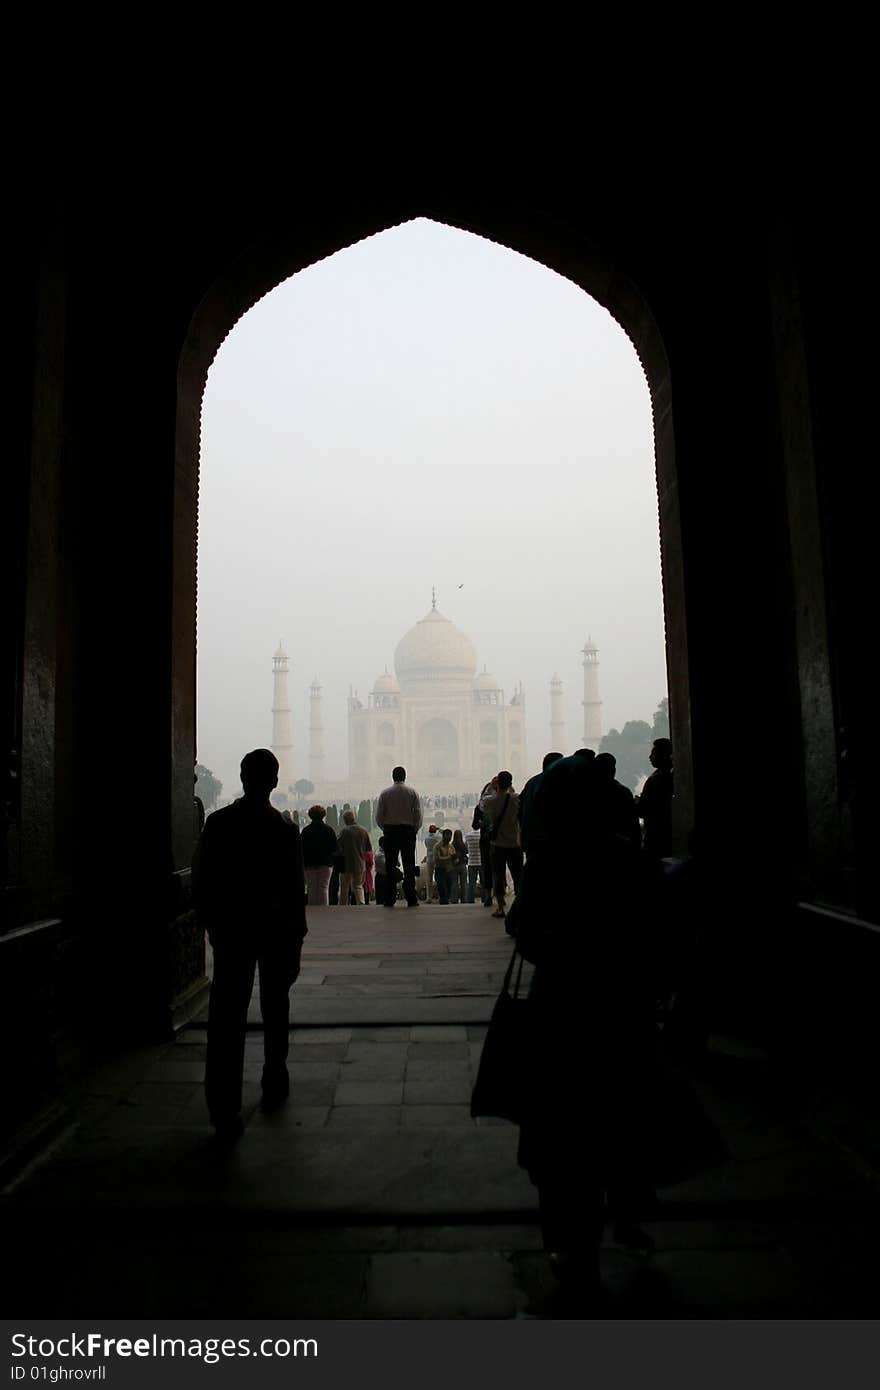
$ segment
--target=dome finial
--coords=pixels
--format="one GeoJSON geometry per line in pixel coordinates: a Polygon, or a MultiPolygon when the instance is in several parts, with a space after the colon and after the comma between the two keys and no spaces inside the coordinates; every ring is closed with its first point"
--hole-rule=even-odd
{"type": "Polygon", "coordinates": [[[432,611],[436,611],[437,606],[436,599],[436,587],[432,585],[432,611]]]}

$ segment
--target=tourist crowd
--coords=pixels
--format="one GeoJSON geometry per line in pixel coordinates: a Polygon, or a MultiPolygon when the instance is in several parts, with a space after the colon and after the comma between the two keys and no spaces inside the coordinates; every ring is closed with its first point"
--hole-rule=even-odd
{"type": "Polygon", "coordinates": [[[505,769],[486,783],[473,809],[470,832],[429,825],[422,866],[414,860],[423,807],[400,766],[377,801],[378,849],[349,808],[338,836],[320,805],[311,807],[304,830],[272,807],[269,798],[277,782],[278,762],[268,750],[255,750],[241,762],[244,797],[206,818],[193,865],[195,907],[213,945],[214,967],[209,1013],[205,1090],[212,1124],[226,1140],[240,1134],[245,1035],[256,969],[264,1027],[263,1105],[270,1109],[288,1096],[289,997],[307,931],[305,906],[364,904],[372,897],[393,910],[400,894],[409,908],[419,907],[418,879],[428,902],[434,883],[440,905],[475,901],[476,889],[516,940],[515,952],[535,965],[529,996],[530,1045],[515,1066],[522,1097],[518,1159],[537,1187],[544,1242],[561,1277],[598,1281],[598,1254],[607,1208],[621,1243],[646,1249],[650,1243],[639,1222],[654,1209],[656,998],[676,982],[671,933],[660,929],[662,864],[672,850],[672,750],[668,739],[656,739],[650,755],[654,770],[638,799],[615,779],[615,758],[583,749],[568,757],[552,752],[519,793],[505,769]],[[509,881],[516,896],[508,908],[509,881]]]}

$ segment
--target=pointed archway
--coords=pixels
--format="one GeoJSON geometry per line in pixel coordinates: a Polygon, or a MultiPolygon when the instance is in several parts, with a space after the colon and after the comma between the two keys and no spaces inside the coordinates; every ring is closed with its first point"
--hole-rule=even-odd
{"type": "Polygon", "coordinates": [[[684,589],[668,361],[653,315],[637,287],[614,267],[599,248],[586,245],[581,235],[531,217],[527,226],[503,209],[477,217],[455,208],[414,206],[374,211],[368,221],[357,212],[316,232],[287,227],[254,243],[215,279],[190,323],[179,364],[174,517],[173,809],[175,858],[179,868],[185,865],[191,840],[191,774],[195,745],[196,557],[201,406],[209,368],[222,342],[241,317],[261,298],[290,276],[358,241],[416,217],[425,217],[485,238],[535,260],[581,287],[609,312],[629,336],[645,372],[652,400],[672,735],[676,747],[677,809],[681,835],[693,820],[689,691],[684,589]]]}

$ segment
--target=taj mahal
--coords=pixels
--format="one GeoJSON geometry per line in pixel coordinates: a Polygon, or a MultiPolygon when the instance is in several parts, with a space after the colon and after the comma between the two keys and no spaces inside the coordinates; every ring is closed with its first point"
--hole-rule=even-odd
{"type": "MultiPolygon", "coordinates": [[[[470,638],[438,610],[434,593],[430,610],[401,637],[394,652],[393,673],[386,667],[375,679],[365,704],[351,689],[347,700],[348,776],[344,781],[329,781],[324,770],[322,688],[316,676],[310,688],[308,778],[318,796],[344,795],[349,799],[374,796],[390,781],[391,768],[400,763],[407,768],[408,779],[425,795],[435,797],[476,791],[501,768],[510,769],[517,787],[540,766],[541,756],[550,748],[567,751],[562,682],[555,673],[550,681],[549,743],[538,751],[532,767],[527,751],[525,690],[518,682],[508,701],[495,676],[479,664],[478,653],[470,638]]],[[[295,773],[288,690],[289,657],[281,644],[273,657],[274,696],[272,748],[279,760],[279,794],[293,787],[295,773]]],[[[598,676],[598,650],[589,638],[582,651],[584,676],[584,728],[579,745],[598,749],[602,734],[598,676]]]]}

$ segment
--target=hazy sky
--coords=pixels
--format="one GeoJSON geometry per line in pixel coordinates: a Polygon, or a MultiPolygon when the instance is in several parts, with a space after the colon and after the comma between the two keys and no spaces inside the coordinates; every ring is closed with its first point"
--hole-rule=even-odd
{"type": "Polygon", "coordinates": [[[203,407],[199,548],[198,646],[199,651],[198,757],[224,781],[224,797],[239,791],[237,767],[245,750],[271,744],[272,655],[281,637],[290,655],[295,777],[308,775],[308,686],[316,674],[323,685],[328,775],[341,778],[347,770],[346,698],[351,684],[365,701],[376,675],[392,663],[397,640],[430,608],[433,584],[441,611],[468,634],[509,698],[518,680],[526,685],[528,761],[537,768],[549,744],[549,679],[557,670],[566,690],[566,753],[581,744],[582,648],[589,632],[599,648],[604,728],[651,716],[666,687],[657,508],[650,397],[634,348],[610,315],[576,286],[533,261],[469,234],[419,219],[368,239],[295,276],[256,304],[227,337],[209,374],[203,407]]]}

